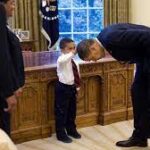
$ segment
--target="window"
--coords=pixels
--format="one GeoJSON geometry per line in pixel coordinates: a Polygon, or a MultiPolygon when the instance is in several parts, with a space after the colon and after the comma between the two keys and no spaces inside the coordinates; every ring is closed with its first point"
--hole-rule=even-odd
{"type": "Polygon", "coordinates": [[[74,39],[76,43],[85,38],[92,38],[96,37],[103,27],[103,4],[103,0],[59,0],[58,6],[59,12],[59,22],[60,38],[64,37],[68,37],[74,39]]]}

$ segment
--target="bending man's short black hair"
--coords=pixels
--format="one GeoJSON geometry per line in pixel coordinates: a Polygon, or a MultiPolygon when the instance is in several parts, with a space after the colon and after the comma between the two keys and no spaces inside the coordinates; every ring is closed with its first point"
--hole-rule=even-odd
{"type": "Polygon", "coordinates": [[[77,46],[77,52],[80,58],[80,59],[84,60],[85,58],[89,56],[90,51],[89,50],[90,46],[94,43],[94,39],[85,39],[80,42],[79,43],[77,46]]]}
{"type": "Polygon", "coordinates": [[[60,40],[59,47],[60,49],[64,49],[66,46],[66,44],[73,42],[74,42],[72,39],[68,38],[63,38],[60,40]]]}

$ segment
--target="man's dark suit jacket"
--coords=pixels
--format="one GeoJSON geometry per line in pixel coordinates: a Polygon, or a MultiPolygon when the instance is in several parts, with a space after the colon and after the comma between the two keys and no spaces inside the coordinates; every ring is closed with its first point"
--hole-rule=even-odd
{"type": "Polygon", "coordinates": [[[140,61],[144,57],[150,53],[150,28],[147,27],[142,25],[138,25],[125,23],[120,23],[122,24],[114,24],[109,26],[105,28],[101,32],[97,37],[107,51],[116,59],[120,61],[127,61],[133,63],[140,61]]]}
{"type": "Polygon", "coordinates": [[[0,95],[6,98],[7,97],[11,96],[18,88],[23,86],[24,84],[25,77],[24,76],[24,70],[23,59],[20,44],[19,40],[15,35],[15,34],[10,31],[7,26],[7,22],[6,13],[3,4],[0,3],[0,95]]]}

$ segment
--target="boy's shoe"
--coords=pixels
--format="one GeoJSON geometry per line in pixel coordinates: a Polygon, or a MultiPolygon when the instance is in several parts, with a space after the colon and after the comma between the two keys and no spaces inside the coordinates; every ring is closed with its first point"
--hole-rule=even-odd
{"type": "Polygon", "coordinates": [[[76,139],[80,139],[81,137],[81,135],[76,131],[78,130],[74,129],[72,130],[67,130],[67,134],[70,136],[71,136],[76,139]]]}
{"type": "Polygon", "coordinates": [[[57,135],[57,139],[60,141],[64,142],[65,143],[71,143],[72,141],[72,139],[66,135],[57,135]]]}

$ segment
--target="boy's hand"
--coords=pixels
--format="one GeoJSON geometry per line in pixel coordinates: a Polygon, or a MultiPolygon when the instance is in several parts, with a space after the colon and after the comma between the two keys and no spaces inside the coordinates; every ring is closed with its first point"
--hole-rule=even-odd
{"type": "Polygon", "coordinates": [[[80,87],[79,86],[76,90],[76,101],[78,104],[79,100],[80,99],[78,99],[80,87]]]}
{"type": "Polygon", "coordinates": [[[72,53],[75,55],[77,52],[75,48],[73,51],[72,49],[72,53]]]}

